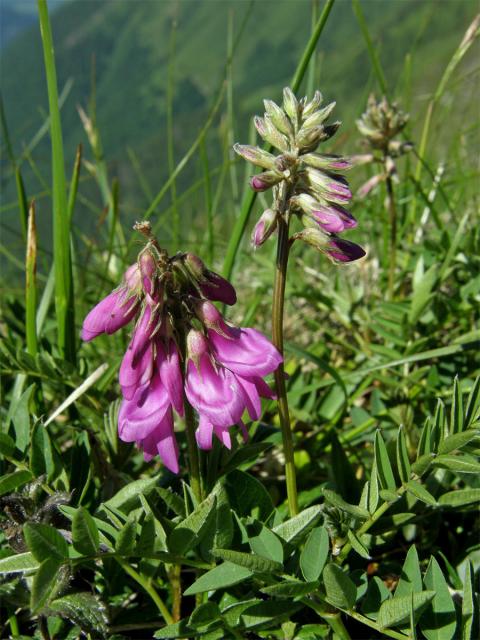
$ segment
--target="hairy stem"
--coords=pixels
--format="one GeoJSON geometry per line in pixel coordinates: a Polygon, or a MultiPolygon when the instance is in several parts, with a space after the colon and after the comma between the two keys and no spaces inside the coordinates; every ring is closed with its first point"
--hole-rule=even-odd
{"type": "MultiPolygon", "coordinates": [[[[280,353],[284,355],[283,339],[284,301],[289,249],[289,216],[288,211],[279,216],[278,225],[278,239],[272,311],[272,326],[273,342],[280,353]]],[[[298,504],[294,458],[293,441],[285,382],[284,367],[282,362],[274,373],[280,422],[281,426],[285,462],[286,484],[289,510],[291,517],[299,512],[298,504]]]]}

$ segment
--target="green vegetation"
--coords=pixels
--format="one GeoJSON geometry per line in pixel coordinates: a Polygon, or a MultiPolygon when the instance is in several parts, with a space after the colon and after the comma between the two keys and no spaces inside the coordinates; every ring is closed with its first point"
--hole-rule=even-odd
{"type": "MultiPolygon", "coordinates": [[[[55,59],[51,58],[46,0],[38,0],[44,48],[38,27],[12,42],[3,58],[2,286],[4,290],[1,321],[0,554],[1,637],[21,638],[260,638],[286,640],[351,639],[474,640],[478,639],[480,455],[480,365],[479,357],[480,239],[478,204],[478,26],[474,2],[270,2],[92,2],[73,0],[51,17],[55,59]],[[293,77],[301,94],[319,87],[345,124],[321,150],[327,153],[365,153],[354,121],[365,111],[368,93],[384,90],[411,116],[403,136],[414,148],[398,160],[393,192],[397,230],[393,236],[386,181],[353,203],[359,226],[346,235],[367,249],[367,258],[347,266],[335,266],[311,248],[294,245],[288,267],[284,332],[288,396],[300,514],[289,516],[280,424],[275,401],[265,401],[261,420],[247,423],[250,441],[200,454],[203,500],[196,499],[187,470],[188,447],[184,426],[178,421],[181,471],[177,477],[117,437],[118,369],[129,340],[127,330],[83,344],[78,337],[84,315],[118,283],[140,249],[131,222],[148,217],[158,238],[169,252],[193,251],[219,271],[230,272],[239,299],[226,318],[240,326],[255,326],[270,335],[275,248],[271,240],[254,252],[247,239],[262,210],[271,203],[265,193],[253,196],[246,179],[253,171],[233,156],[232,142],[254,140],[250,122],[266,97],[276,100],[293,77]],[[312,32],[312,56],[299,76],[312,32]]],[[[349,176],[354,194],[374,173],[372,163],[353,168],[349,176]]]]}

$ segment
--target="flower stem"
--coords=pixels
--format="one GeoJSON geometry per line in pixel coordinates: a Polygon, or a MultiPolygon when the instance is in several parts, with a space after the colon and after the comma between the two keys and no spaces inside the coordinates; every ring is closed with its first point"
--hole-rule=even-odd
{"type": "Polygon", "coordinates": [[[202,492],[200,471],[198,450],[195,435],[195,422],[193,410],[186,398],[184,399],[185,417],[185,422],[187,442],[189,474],[191,488],[198,502],[202,502],[202,492]]]}
{"type": "Polygon", "coordinates": [[[386,182],[387,198],[387,209],[389,214],[390,232],[389,263],[388,288],[388,295],[390,300],[393,299],[395,282],[396,262],[397,227],[397,214],[393,189],[393,184],[391,176],[387,174],[386,182]]]}
{"type": "MultiPolygon", "coordinates": [[[[278,234],[277,253],[272,310],[272,325],[273,343],[283,356],[284,351],[283,344],[283,331],[284,301],[289,250],[289,214],[286,212],[278,217],[278,234]]],[[[299,512],[298,504],[292,433],[289,414],[283,363],[282,362],[274,373],[275,381],[285,460],[286,484],[289,510],[291,517],[299,512]]]]}

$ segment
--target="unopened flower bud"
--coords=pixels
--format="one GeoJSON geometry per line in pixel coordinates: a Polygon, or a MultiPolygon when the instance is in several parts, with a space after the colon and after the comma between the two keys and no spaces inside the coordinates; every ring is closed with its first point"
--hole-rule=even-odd
{"type": "Polygon", "coordinates": [[[294,125],[294,126],[298,126],[299,112],[299,105],[297,100],[294,94],[289,87],[283,88],[283,108],[286,113],[294,125]]]}
{"type": "Polygon", "coordinates": [[[123,278],[128,288],[133,291],[138,291],[141,286],[141,274],[137,262],[128,267],[124,274],[123,278]]]}
{"type": "Polygon", "coordinates": [[[250,185],[252,189],[258,192],[265,191],[269,189],[273,186],[277,184],[283,179],[282,175],[276,172],[272,171],[267,171],[252,177],[250,181],[250,185]]]}
{"type": "Polygon", "coordinates": [[[222,315],[212,303],[208,301],[198,301],[195,305],[195,312],[198,318],[207,329],[211,329],[227,338],[231,338],[230,329],[227,324],[226,324],[222,315]]]}
{"type": "Polygon", "coordinates": [[[334,262],[341,263],[345,263],[354,261],[364,257],[366,253],[362,247],[354,243],[340,238],[334,237],[329,239],[327,248],[325,252],[327,256],[331,258],[334,262]]]}
{"type": "Polygon", "coordinates": [[[151,295],[153,294],[154,284],[154,278],[156,271],[156,263],[154,258],[148,249],[145,249],[140,255],[139,259],[139,263],[143,286],[146,292],[151,295]]]}
{"type": "Polygon", "coordinates": [[[261,216],[254,229],[252,235],[252,244],[256,247],[262,245],[271,235],[275,230],[277,226],[277,215],[275,211],[271,209],[266,209],[261,216]]]}
{"type": "Polygon", "coordinates": [[[185,264],[192,275],[198,280],[202,280],[206,268],[204,263],[199,257],[192,253],[186,253],[183,257],[184,264],[185,264]]]}
{"type": "Polygon", "coordinates": [[[183,262],[189,272],[195,280],[197,287],[203,296],[209,300],[222,302],[229,305],[236,304],[236,293],[234,288],[231,283],[215,272],[208,270],[201,259],[191,253],[186,253],[183,258],[183,262]]]}
{"type": "Polygon", "coordinates": [[[233,147],[235,152],[246,160],[256,165],[266,169],[274,169],[276,165],[276,158],[271,154],[257,147],[249,145],[241,145],[237,143],[233,147]]]}
{"type": "Polygon", "coordinates": [[[264,100],[264,103],[266,114],[277,129],[282,133],[288,136],[292,134],[293,131],[291,123],[285,114],[285,112],[274,102],[270,100],[264,100]]]}
{"type": "Polygon", "coordinates": [[[349,159],[335,155],[322,155],[313,153],[310,153],[302,155],[301,160],[310,166],[329,171],[344,171],[349,169],[353,166],[349,159]]]}
{"type": "Polygon", "coordinates": [[[316,149],[320,142],[325,139],[325,131],[323,126],[319,125],[319,126],[308,128],[302,128],[296,137],[296,143],[299,149],[302,154],[316,149]]]}
{"type": "Polygon", "coordinates": [[[200,371],[200,362],[204,354],[208,354],[209,349],[208,345],[208,341],[201,331],[192,328],[188,333],[186,342],[187,344],[187,360],[189,359],[193,361],[198,371],[200,371]]]}
{"type": "Polygon", "coordinates": [[[328,118],[332,112],[336,105],[335,101],[326,106],[322,109],[316,111],[307,117],[303,123],[302,128],[305,127],[305,128],[314,127],[323,124],[328,118]]]}
{"type": "Polygon", "coordinates": [[[317,227],[306,227],[301,231],[293,235],[293,239],[297,240],[301,240],[306,243],[318,250],[323,251],[327,247],[328,243],[328,236],[324,233],[317,227]]]}
{"type": "Polygon", "coordinates": [[[305,105],[302,111],[302,115],[305,120],[307,118],[311,115],[316,111],[317,111],[323,101],[323,97],[320,91],[316,90],[313,99],[305,105]]]}
{"type": "Polygon", "coordinates": [[[349,160],[352,166],[358,166],[371,163],[374,162],[375,158],[374,154],[369,153],[367,154],[360,154],[354,155],[349,157],[349,160]]]}

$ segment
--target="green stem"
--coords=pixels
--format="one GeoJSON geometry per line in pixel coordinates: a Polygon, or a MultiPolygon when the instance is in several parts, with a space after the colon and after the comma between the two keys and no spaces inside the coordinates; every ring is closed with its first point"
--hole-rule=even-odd
{"type": "MultiPolygon", "coordinates": [[[[369,531],[369,530],[378,520],[394,503],[390,502],[384,502],[365,522],[356,532],[357,536],[360,536],[369,531]]],[[[342,563],[345,559],[350,551],[352,547],[350,543],[346,543],[342,548],[340,553],[337,558],[337,562],[342,563]]],[[[404,493],[406,489],[404,487],[400,487],[396,492],[399,497],[404,493]]]]}
{"type": "Polygon", "coordinates": [[[397,213],[393,189],[393,182],[391,177],[387,174],[386,182],[387,196],[387,208],[389,215],[390,236],[389,257],[388,293],[389,299],[392,300],[394,295],[396,264],[397,225],[397,213]]]}
{"type": "Polygon", "coordinates": [[[173,619],[165,604],[150,582],[150,581],[146,579],[134,569],[125,561],[117,557],[116,560],[123,570],[145,590],[154,602],[167,624],[173,624],[173,619]]]}
{"type": "MultiPolygon", "coordinates": [[[[285,289],[289,250],[289,215],[287,211],[279,216],[278,229],[277,255],[272,308],[272,329],[273,343],[283,357],[284,351],[283,324],[285,289]]],[[[294,458],[293,441],[289,412],[285,381],[284,367],[282,362],[274,373],[280,422],[281,426],[285,461],[286,485],[290,516],[295,516],[299,512],[298,504],[294,458]]]]}
{"type": "Polygon", "coordinates": [[[195,436],[195,420],[193,410],[189,403],[185,398],[184,402],[185,412],[185,422],[187,442],[189,475],[191,487],[196,498],[199,503],[202,501],[202,492],[200,471],[198,449],[195,436]]]}
{"type": "Polygon", "coordinates": [[[349,616],[371,628],[376,630],[386,636],[393,638],[397,640],[408,640],[410,636],[392,630],[383,628],[380,630],[379,626],[375,622],[353,610],[350,610],[346,612],[349,616]]]}
{"type": "Polygon", "coordinates": [[[331,628],[333,632],[336,636],[342,640],[351,640],[351,637],[344,625],[340,613],[331,614],[327,614],[323,613],[321,617],[326,621],[331,628]]]}

